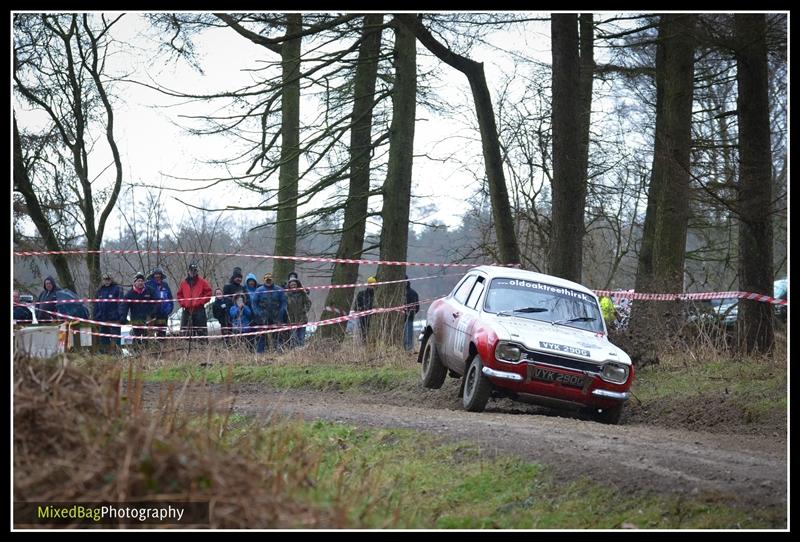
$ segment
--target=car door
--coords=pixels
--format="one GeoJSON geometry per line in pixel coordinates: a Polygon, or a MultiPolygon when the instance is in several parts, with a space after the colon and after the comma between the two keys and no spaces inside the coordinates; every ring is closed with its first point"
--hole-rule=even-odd
{"type": "Polygon", "coordinates": [[[457,350],[463,341],[461,316],[465,314],[465,304],[477,279],[477,274],[473,273],[467,275],[454,291],[453,295],[445,299],[443,319],[445,323],[444,327],[446,335],[439,340],[439,353],[445,365],[462,372],[463,360],[457,350]]]}

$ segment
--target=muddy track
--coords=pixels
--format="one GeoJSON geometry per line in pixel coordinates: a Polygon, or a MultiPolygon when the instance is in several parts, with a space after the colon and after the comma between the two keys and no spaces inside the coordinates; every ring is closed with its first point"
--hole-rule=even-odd
{"type": "MultiPolygon", "coordinates": [[[[218,385],[196,386],[186,390],[184,403],[198,409],[213,403],[219,410],[227,410],[232,403],[233,412],[260,418],[281,415],[311,420],[322,419],[363,427],[406,428],[437,435],[446,441],[466,441],[479,446],[484,453],[516,456],[552,467],[555,478],[573,480],[585,475],[625,492],[652,492],[698,496],[718,502],[740,503],[745,506],[785,508],[787,500],[787,460],[785,439],[736,434],[722,434],[664,428],[635,423],[612,426],[566,416],[558,416],[547,410],[508,401],[491,401],[484,413],[471,413],[460,410],[456,384],[449,380],[444,389],[433,392],[420,388],[411,398],[407,393],[351,392],[270,389],[256,384],[242,384],[227,388],[218,385]]],[[[150,383],[145,386],[145,403],[153,405],[165,386],[150,383]]]]}

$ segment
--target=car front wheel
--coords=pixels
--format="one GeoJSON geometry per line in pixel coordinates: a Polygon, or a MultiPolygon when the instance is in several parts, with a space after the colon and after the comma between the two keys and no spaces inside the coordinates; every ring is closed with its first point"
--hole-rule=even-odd
{"type": "Polygon", "coordinates": [[[434,389],[440,389],[446,379],[447,371],[439,357],[434,343],[432,333],[427,333],[423,340],[421,361],[422,365],[421,369],[422,385],[427,388],[434,389]]]}
{"type": "Polygon", "coordinates": [[[482,374],[482,369],[483,365],[479,356],[475,354],[464,377],[463,402],[463,406],[467,411],[476,412],[481,412],[484,410],[489,398],[491,390],[491,384],[487,378],[482,374]]]}
{"type": "Polygon", "coordinates": [[[621,417],[623,408],[623,404],[621,404],[610,408],[598,409],[596,410],[595,419],[601,423],[612,425],[616,425],[619,424],[621,417]]]}

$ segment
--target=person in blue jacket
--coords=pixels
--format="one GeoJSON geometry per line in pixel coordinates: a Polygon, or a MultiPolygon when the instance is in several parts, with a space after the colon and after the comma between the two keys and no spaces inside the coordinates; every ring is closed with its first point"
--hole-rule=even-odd
{"type": "MultiPolygon", "coordinates": [[[[262,324],[274,327],[279,327],[287,324],[287,305],[288,301],[284,289],[273,283],[272,273],[266,273],[263,277],[264,283],[257,289],[256,296],[256,306],[259,313],[262,324]]],[[[277,351],[282,351],[288,335],[285,331],[269,333],[271,346],[277,351]]]]}
{"type": "Polygon", "coordinates": [[[243,293],[235,294],[233,306],[229,309],[230,326],[234,334],[239,334],[251,332],[250,325],[252,319],[253,311],[245,302],[245,297],[243,293]]]}
{"type": "Polygon", "coordinates": [[[153,269],[149,279],[145,284],[155,292],[156,297],[163,300],[161,304],[157,304],[158,309],[156,317],[152,324],[156,327],[155,336],[165,336],[168,318],[172,312],[174,305],[173,298],[170,287],[165,279],[163,271],[159,266],[153,269]]]}
{"type": "Polygon", "coordinates": [[[102,277],[101,285],[95,296],[98,299],[106,299],[109,301],[95,301],[93,304],[92,319],[98,321],[111,323],[115,324],[105,326],[101,325],[97,328],[99,333],[117,335],[114,338],[103,336],[98,337],[98,351],[105,352],[116,350],[120,345],[119,306],[122,301],[124,294],[122,287],[115,282],[110,273],[106,272],[102,277]]]}
{"type": "MultiPolygon", "coordinates": [[[[251,272],[246,275],[244,284],[245,302],[252,310],[251,326],[253,327],[262,325],[261,314],[256,302],[259,285],[255,274],[251,272]]],[[[248,339],[255,352],[259,353],[263,353],[265,349],[265,334],[250,336],[248,339]]],[[[256,329],[251,329],[251,331],[256,331],[256,329]]]]}

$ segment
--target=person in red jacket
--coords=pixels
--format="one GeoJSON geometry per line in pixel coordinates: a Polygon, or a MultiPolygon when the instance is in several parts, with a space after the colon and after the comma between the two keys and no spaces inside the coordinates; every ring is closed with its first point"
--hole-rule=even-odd
{"type": "Polygon", "coordinates": [[[193,261],[188,268],[188,276],[181,282],[177,292],[177,299],[183,310],[181,321],[181,329],[184,334],[190,336],[198,335],[207,336],[207,320],[204,306],[210,300],[212,293],[210,285],[205,279],[198,275],[198,266],[193,261]]]}

